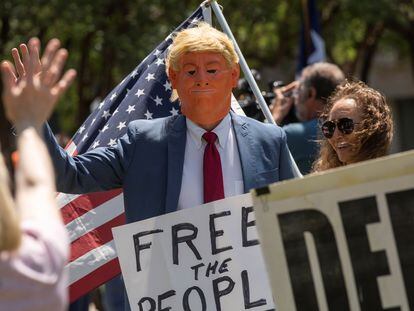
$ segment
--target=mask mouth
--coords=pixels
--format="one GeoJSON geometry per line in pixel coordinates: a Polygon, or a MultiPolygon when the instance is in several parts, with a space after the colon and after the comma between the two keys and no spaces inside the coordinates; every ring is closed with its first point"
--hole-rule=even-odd
{"type": "Polygon", "coordinates": [[[201,89],[199,90],[193,90],[192,93],[199,93],[204,94],[208,93],[212,93],[215,91],[212,89],[201,89]]]}

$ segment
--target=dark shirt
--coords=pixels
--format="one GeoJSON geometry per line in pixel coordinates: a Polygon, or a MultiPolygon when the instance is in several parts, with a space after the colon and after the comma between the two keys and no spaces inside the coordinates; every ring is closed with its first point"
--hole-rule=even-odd
{"type": "Polygon", "coordinates": [[[287,139],[287,143],[292,155],[302,174],[308,174],[310,171],[313,163],[317,156],[318,148],[317,140],[318,136],[318,119],[314,119],[305,122],[291,123],[282,127],[286,133],[287,139]]]}

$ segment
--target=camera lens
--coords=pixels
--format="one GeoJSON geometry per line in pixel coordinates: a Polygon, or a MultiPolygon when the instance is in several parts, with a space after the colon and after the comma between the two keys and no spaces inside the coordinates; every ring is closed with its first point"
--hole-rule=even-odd
{"type": "Polygon", "coordinates": [[[269,88],[271,89],[280,87],[285,85],[286,84],[282,81],[280,80],[276,80],[274,81],[269,83],[269,88]]]}

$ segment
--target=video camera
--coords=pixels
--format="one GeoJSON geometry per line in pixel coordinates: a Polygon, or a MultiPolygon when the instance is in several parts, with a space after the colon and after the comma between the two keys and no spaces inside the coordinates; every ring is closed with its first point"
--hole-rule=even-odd
{"type": "MultiPolygon", "coordinates": [[[[241,107],[247,116],[255,119],[260,121],[264,121],[265,119],[264,115],[248,82],[244,77],[238,80],[238,85],[236,93],[237,99],[241,107]]],[[[269,107],[276,95],[273,91],[275,87],[276,88],[284,86],[285,82],[278,80],[268,82],[268,91],[260,91],[267,105],[268,105],[269,107]]],[[[285,124],[293,122],[297,122],[294,110],[294,105],[291,110],[283,122],[285,124]]],[[[258,83],[261,81],[261,75],[257,70],[253,69],[251,71],[254,78],[258,83]]],[[[293,95],[293,92],[287,92],[283,94],[285,97],[289,97],[293,95]]]]}
{"type": "MultiPolygon", "coordinates": [[[[260,121],[264,121],[265,117],[264,116],[253,92],[248,82],[245,78],[241,78],[238,82],[238,86],[236,92],[237,99],[241,107],[245,111],[246,115],[260,121]]],[[[272,81],[268,83],[268,91],[260,91],[267,105],[269,106],[275,97],[273,90],[274,87],[282,86],[284,82],[280,81],[272,81]]],[[[251,71],[254,78],[258,83],[261,81],[261,75],[257,70],[253,69],[251,71]]]]}

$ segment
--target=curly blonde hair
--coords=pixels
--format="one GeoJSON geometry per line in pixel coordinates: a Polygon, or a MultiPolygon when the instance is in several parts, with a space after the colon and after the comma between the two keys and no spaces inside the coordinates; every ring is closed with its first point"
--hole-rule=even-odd
{"type": "MultiPolygon", "coordinates": [[[[391,112],[384,96],[379,92],[369,87],[362,82],[354,82],[346,81],[344,84],[340,85],[328,100],[327,104],[320,117],[321,123],[327,119],[335,103],[343,99],[353,99],[355,102],[361,114],[361,122],[359,128],[355,133],[360,145],[356,156],[353,160],[356,162],[367,160],[387,155],[393,134],[393,122],[391,112]]],[[[335,151],[326,138],[319,141],[320,149],[318,158],[315,160],[312,171],[316,172],[338,167],[345,165],[339,159],[335,151]]]]}
{"type": "MultiPolygon", "coordinates": [[[[174,39],[165,61],[167,74],[167,76],[170,68],[175,71],[179,71],[179,61],[182,55],[189,52],[213,52],[220,53],[225,59],[229,67],[230,68],[239,62],[239,59],[232,42],[227,35],[211,26],[205,22],[199,22],[196,27],[183,30],[177,33],[174,39]]],[[[171,97],[172,101],[177,99],[179,97],[175,89],[171,97]]]]}

